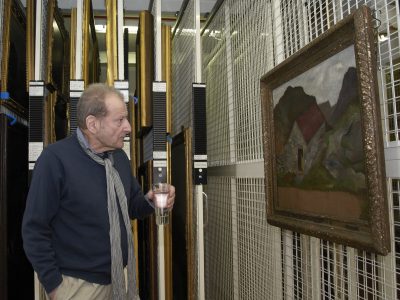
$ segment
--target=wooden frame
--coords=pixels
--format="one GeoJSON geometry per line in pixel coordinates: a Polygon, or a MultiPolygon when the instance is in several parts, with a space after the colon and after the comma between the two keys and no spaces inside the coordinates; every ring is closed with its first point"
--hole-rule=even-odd
{"type": "Polygon", "coordinates": [[[29,82],[35,79],[34,76],[34,71],[35,49],[35,13],[34,0],[27,0],[26,5],[27,24],[26,29],[27,27],[26,42],[26,47],[27,69],[27,83],[26,81],[27,90],[29,90],[29,82]]]}
{"type": "Polygon", "coordinates": [[[3,23],[2,30],[1,35],[2,33],[2,41],[1,72],[1,78],[0,87],[1,91],[7,91],[8,71],[8,63],[10,46],[9,42],[10,32],[10,24],[11,14],[12,0],[5,0],[3,3],[2,21],[3,23]]]}
{"type": "Polygon", "coordinates": [[[174,234],[172,236],[172,249],[173,255],[172,259],[174,268],[173,277],[173,299],[187,299],[189,300],[196,299],[196,287],[195,272],[196,268],[195,239],[194,211],[192,169],[193,163],[192,159],[193,155],[192,150],[192,129],[188,127],[174,137],[171,149],[171,183],[176,187],[176,203],[178,203],[172,211],[172,229],[174,234]],[[182,184],[182,178],[185,178],[185,184],[182,184]]]}
{"type": "Polygon", "coordinates": [[[69,35],[65,27],[63,18],[55,0],[50,0],[48,10],[49,13],[47,17],[48,22],[47,26],[48,30],[47,32],[48,36],[47,38],[48,46],[48,56],[46,74],[46,83],[51,83],[56,90],[66,98],[68,97],[69,87],[69,80],[70,74],[69,61],[70,57],[69,52],[70,46],[69,35]],[[62,57],[55,56],[60,50],[58,46],[62,46],[62,57]],[[58,50],[53,52],[55,45],[58,50]],[[57,68],[62,68],[57,73],[57,68]]]}
{"type": "Polygon", "coordinates": [[[97,38],[95,30],[92,2],[91,0],[85,0],[84,4],[84,8],[83,45],[83,78],[86,86],[90,85],[88,84],[99,82],[100,70],[100,65],[99,50],[97,38]]]}
{"type": "Polygon", "coordinates": [[[62,16],[55,0],[49,0],[47,10],[47,39],[47,52],[45,78],[45,84],[50,92],[44,105],[46,114],[45,129],[45,145],[52,143],[59,139],[63,138],[67,135],[68,127],[66,120],[66,105],[69,100],[69,88],[70,70],[69,61],[70,57],[69,50],[70,44],[68,31],[67,33],[62,16]],[[56,116],[56,109],[64,117],[56,116]],[[53,49],[59,50],[53,52],[53,49]]]}
{"type": "Polygon", "coordinates": [[[361,7],[301,50],[266,74],[261,80],[265,177],[268,222],[277,226],[357,248],[386,255],[390,248],[387,197],[384,165],[383,144],[377,83],[376,53],[371,11],[366,7],[361,7]]]}
{"type": "Polygon", "coordinates": [[[144,136],[150,129],[152,125],[152,107],[151,103],[152,95],[152,85],[154,74],[154,59],[153,55],[154,49],[153,43],[154,39],[154,28],[153,17],[151,13],[147,11],[141,11],[139,14],[139,27],[136,40],[136,96],[140,99],[136,113],[136,120],[137,136],[140,137],[144,136]]]}
{"type": "Polygon", "coordinates": [[[7,0],[3,2],[2,36],[3,42],[1,52],[1,81],[0,85],[1,92],[9,92],[9,98],[4,101],[0,100],[0,105],[4,105],[23,118],[27,118],[28,108],[28,92],[26,84],[27,80],[26,59],[26,18],[21,5],[19,1],[11,0],[7,0]]]}

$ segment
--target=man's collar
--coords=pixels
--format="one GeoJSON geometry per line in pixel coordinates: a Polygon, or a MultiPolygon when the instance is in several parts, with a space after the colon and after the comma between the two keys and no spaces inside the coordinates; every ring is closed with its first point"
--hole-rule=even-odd
{"type": "Polygon", "coordinates": [[[82,141],[85,147],[93,153],[104,159],[104,158],[108,156],[108,152],[100,153],[95,152],[90,146],[90,145],[87,139],[80,128],[78,126],[76,130],[76,131],[78,139],[82,141]]]}
{"type": "Polygon", "coordinates": [[[77,127],[76,132],[79,140],[81,140],[86,148],[86,149],[90,149],[93,153],[93,151],[90,147],[89,143],[82,131],[79,127],[77,127]]]}

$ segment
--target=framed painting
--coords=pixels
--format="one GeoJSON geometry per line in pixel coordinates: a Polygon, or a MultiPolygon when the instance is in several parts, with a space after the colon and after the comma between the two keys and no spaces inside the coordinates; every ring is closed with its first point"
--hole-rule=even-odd
{"type": "Polygon", "coordinates": [[[50,91],[44,104],[46,113],[45,130],[45,144],[49,144],[66,137],[68,130],[67,103],[69,100],[69,86],[70,68],[69,61],[70,57],[69,50],[70,48],[69,35],[65,27],[63,18],[55,0],[49,0],[47,7],[47,23],[46,32],[47,36],[46,65],[46,75],[45,80],[47,88],[50,91]]]}
{"type": "Polygon", "coordinates": [[[267,204],[267,219],[270,224],[338,243],[385,255],[390,249],[387,197],[380,109],[378,94],[375,40],[373,29],[373,20],[370,9],[363,6],[320,36],[294,55],[277,66],[261,78],[261,91],[266,200],[267,204]]]}
{"type": "Polygon", "coordinates": [[[192,150],[192,130],[189,128],[183,130],[173,138],[173,142],[171,146],[171,182],[176,188],[176,198],[179,203],[172,211],[172,253],[173,275],[172,279],[173,289],[173,299],[184,299],[191,300],[195,299],[195,290],[196,282],[195,275],[196,265],[195,230],[194,211],[193,188],[192,159],[193,155],[192,150]]]}
{"type": "Polygon", "coordinates": [[[2,40],[0,53],[1,63],[1,75],[0,86],[1,92],[8,92],[8,99],[1,99],[0,102],[23,118],[27,118],[28,110],[28,103],[29,97],[27,89],[26,68],[26,17],[22,6],[19,1],[11,0],[3,1],[2,12],[2,36],[0,37],[2,40]]]}

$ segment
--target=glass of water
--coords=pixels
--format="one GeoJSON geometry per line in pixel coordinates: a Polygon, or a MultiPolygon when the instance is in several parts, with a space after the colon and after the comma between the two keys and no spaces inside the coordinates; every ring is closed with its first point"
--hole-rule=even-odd
{"type": "Polygon", "coordinates": [[[167,202],[169,191],[169,184],[165,183],[156,183],[158,184],[153,184],[153,190],[154,196],[153,201],[155,209],[156,217],[156,224],[159,225],[163,225],[168,224],[169,220],[169,210],[167,207],[167,202]]]}

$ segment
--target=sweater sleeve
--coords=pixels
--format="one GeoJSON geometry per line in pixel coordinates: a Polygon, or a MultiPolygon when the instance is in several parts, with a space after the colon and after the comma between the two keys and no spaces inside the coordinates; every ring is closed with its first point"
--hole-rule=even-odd
{"type": "Polygon", "coordinates": [[[57,287],[62,281],[62,276],[57,265],[55,252],[52,243],[52,229],[51,222],[58,210],[60,201],[63,177],[63,169],[61,164],[57,157],[49,150],[45,149],[36,163],[28,195],[27,202],[22,225],[22,233],[25,252],[47,293],[49,293],[57,287]]]}
{"type": "Polygon", "coordinates": [[[154,208],[150,205],[149,201],[145,198],[137,180],[132,176],[131,190],[129,202],[129,215],[131,219],[143,219],[154,212],[154,208]]]}

